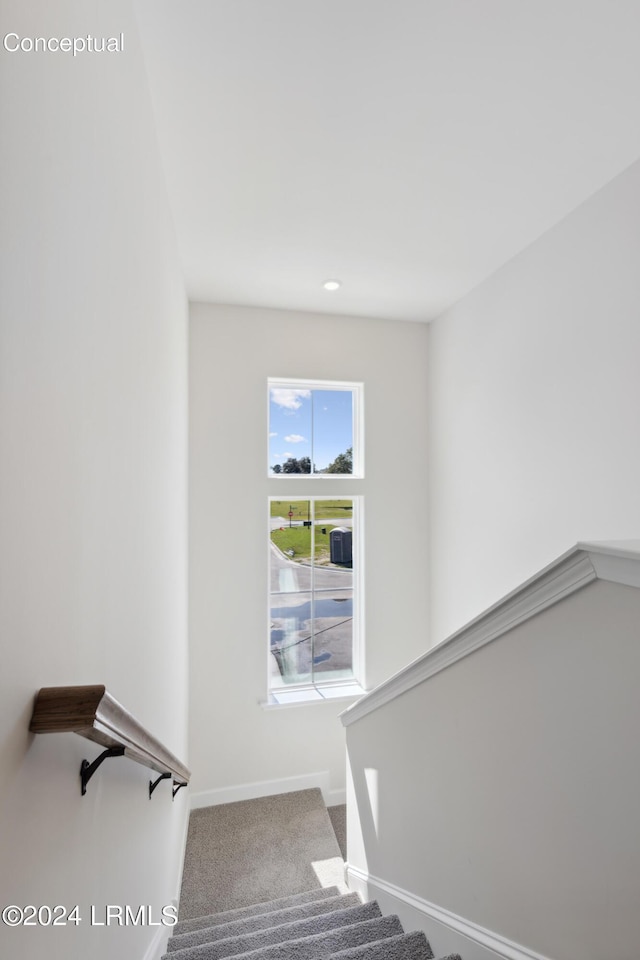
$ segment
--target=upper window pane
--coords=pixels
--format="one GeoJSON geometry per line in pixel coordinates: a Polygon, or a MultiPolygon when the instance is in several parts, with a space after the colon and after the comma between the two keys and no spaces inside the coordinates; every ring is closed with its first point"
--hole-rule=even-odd
{"type": "Polygon", "coordinates": [[[269,380],[269,474],[273,476],[294,475],[363,475],[358,460],[358,425],[361,385],[323,382],[269,380]]]}
{"type": "Polygon", "coordinates": [[[316,472],[353,474],[353,404],[351,391],[329,390],[314,390],[312,394],[313,418],[313,453],[316,472]]]}

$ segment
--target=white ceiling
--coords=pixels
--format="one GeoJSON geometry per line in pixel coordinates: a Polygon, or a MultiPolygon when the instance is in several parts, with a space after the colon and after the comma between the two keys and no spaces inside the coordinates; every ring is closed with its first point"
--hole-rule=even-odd
{"type": "Polygon", "coordinates": [[[146,0],[136,1],[160,144],[190,299],[414,320],[430,320],[475,286],[640,156],[640,55],[640,0],[146,0]],[[344,281],[338,293],[326,293],[320,283],[331,276],[344,281]]]}

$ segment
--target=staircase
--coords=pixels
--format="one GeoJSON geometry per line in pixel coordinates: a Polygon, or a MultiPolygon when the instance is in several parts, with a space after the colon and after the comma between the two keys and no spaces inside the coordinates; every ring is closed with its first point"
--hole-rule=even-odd
{"type": "MultiPolygon", "coordinates": [[[[337,887],[316,889],[247,907],[177,922],[163,960],[220,960],[225,957],[246,960],[323,960],[330,957],[336,960],[431,960],[434,955],[423,932],[405,933],[397,916],[382,916],[377,902],[362,903],[357,893],[340,894],[337,887]]],[[[459,955],[451,955],[443,960],[460,960],[459,955]]]]}

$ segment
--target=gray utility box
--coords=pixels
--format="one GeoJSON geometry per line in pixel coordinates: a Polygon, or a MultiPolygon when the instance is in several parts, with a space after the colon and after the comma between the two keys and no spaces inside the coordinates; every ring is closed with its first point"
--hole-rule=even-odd
{"type": "Polygon", "coordinates": [[[330,561],[334,563],[352,566],[352,530],[346,527],[335,527],[330,532],[330,561]]]}

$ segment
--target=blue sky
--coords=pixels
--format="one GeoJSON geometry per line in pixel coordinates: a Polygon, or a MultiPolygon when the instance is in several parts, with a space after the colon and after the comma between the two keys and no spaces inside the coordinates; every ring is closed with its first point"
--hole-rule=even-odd
{"type": "Polygon", "coordinates": [[[317,470],[322,470],[330,464],[338,454],[353,446],[352,423],[352,394],[350,390],[335,390],[271,387],[269,409],[269,467],[291,458],[312,457],[317,470]]]}

